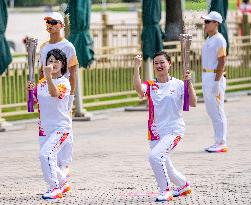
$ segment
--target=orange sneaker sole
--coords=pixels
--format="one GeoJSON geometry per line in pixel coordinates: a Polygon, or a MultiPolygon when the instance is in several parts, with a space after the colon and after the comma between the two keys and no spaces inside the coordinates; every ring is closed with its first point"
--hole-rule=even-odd
{"type": "Polygon", "coordinates": [[[62,193],[65,193],[70,191],[71,189],[71,187],[69,185],[68,187],[64,189],[62,193]]]}
{"type": "Polygon", "coordinates": [[[180,194],[180,196],[186,196],[191,194],[192,193],[192,189],[190,189],[180,194]]]}

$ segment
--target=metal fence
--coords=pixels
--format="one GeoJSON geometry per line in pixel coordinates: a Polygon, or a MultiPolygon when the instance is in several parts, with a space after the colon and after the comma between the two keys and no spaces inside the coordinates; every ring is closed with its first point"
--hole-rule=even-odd
{"type": "MultiPolygon", "coordinates": [[[[89,107],[126,102],[139,101],[134,91],[132,80],[134,56],[141,51],[139,46],[131,47],[108,48],[103,50],[105,54],[97,54],[95,61],[89,69],[81,69],[80,75],[82,80],[81,84],[83,92],[82,94],[85,107],[89,107]]],[[[28,70],[26,62],[21,62],[19,63],[12,63],[4,74],[0,78],[0,113],[3,117],[26,113],[26,84],[28,77],[28,70]]],[[[237,89],[247,88],[251,89],[251,40],[250,35],[246,37],[240,37],[232,39],[229,55],[227,58],[226,67],[228,81],[233,83],[233,87],[237,89]],[[241,86],[237,87],[236,82],[240,82],[241,86]]],[[[201,55],[200,48],[193,46],[190,54],[191,64],[191,68],[195,74],[195,81],[200,91],[201,73],[201,55]]],[[[172,57],[173,65],[172,63],[171,75],[182,79],[181,59],[179,43],[174,41],[174,49],[167,50],[172,57]]],[[[37,81],[38,76],[37,69],[34,76],[37,81]]],[[[141,75],[144,76],[144,72],[141,68],[141,75]]],[[[228,89],[231,89],[230,84],[228,89]]]]}
{"type": "MultiPolygon", "coordinates": [[[[102,23],[97,23],[91,24],[91,32],[93,37],[94,43],[94,48],[99,49],[105,47],[117,47],[138,46],[141,41],[141,32],[142,28],[141,13],[138,14],[137,22],[131,23],[119,23],[121,24],[110,22],[108,20],[108,16],[105,12],[102,16],[102,23]]],[[[199,17],[195,15],[191,18],[184,18],[185,25],[189,32],[193,36],[193,40],[198,41],[202,41],[204,38],[204,30],[203,32],[204,27],[203,23],[199,17]]],[[[231,39],[236,36],[238,36],[240,32],[241,24],[236,13],[237,12],[229,12],[228,17],[229,15],[227,22],[229,37],[231,39]]],[[[161,22],[161,26],[164,31],[164,22],[161,22]]],[[[203,15],[199,13],[198,15],[203,15]]]]}

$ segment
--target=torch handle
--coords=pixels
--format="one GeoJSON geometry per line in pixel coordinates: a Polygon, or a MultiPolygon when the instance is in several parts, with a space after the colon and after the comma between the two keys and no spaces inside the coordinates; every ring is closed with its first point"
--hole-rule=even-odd
{"type": "MultiPolygon", "coordinates": [[[[27,37],[25,40],[26,46],[27,47],[28,59],[29,77],[29,81],[34,82],[34,69],[35,59],[37,43],[38,42],[37,39],[27,37]]],[[[34,112],[34,103],[33,94],[33,90],[29,90],[28,93],[27,100],[27,104],[28,112],[34,112]]]]}
{"type": "Polygon", "coordinates": [[[34,112],[34,103],[33,94],[33,90],[29,90],[28,93],[28,99],[27,104],[28,108],[28,112],[34,112]]]}
{"type": "Polygon", "coordinates": [[[184,83],[184,98],[183,107],[183,111],[189,111],[189,99],[188,84],[188,80],[185,80],[184,83]]]}

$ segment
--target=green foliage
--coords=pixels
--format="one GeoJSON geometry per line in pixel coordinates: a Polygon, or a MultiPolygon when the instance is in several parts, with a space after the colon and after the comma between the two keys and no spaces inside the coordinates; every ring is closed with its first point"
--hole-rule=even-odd
{"type": "MultiPolygon", "coordinates": [[[[121,2],[128,3],[133,3],[140,2],[140,0],[106,0],[107,3],[123,3],[121,2]]],[[[93,3],[98,3],[98,4],[102,3],[102,0],[92,0],[93,3]]]]}
{"type": "MultiPolygon", "coordinates": [[[[52,6],[59,5],[63,3],[67,3],[71,0],[15,0],[15,6],[19,7],[23,7],[40,6],[44,6],[48,5],[52,6]]],[[[106,0],[107,3],[133,3],[140,2],[140,0],[106,0]]],[[[101,4],[102,2],[102,0],[92,0],[92,3],[95,4],[101,4]]]]}
{"type": "Polygon", "coordinates": [[[68,0],[15,0],[15,6],[20,7],[24,7],[41,6],[47,6],[45,5],[50,6],[59,5],[59,4],[68,2],[68,0]]]}
{"type": "MultiPolygon", "coordinates": [[[[208,7],[207,2],[206,0],[186,0],[186,9],[189,10],[207,10],[208,7]]],[[[228,2],[228,6],[229,10],[235,10],[236,8],[236,0],[229,0],[228,2]]]]}

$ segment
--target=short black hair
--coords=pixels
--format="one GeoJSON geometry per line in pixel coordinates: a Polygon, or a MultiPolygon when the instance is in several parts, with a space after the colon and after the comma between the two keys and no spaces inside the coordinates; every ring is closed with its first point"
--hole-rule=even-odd
{"type": "Polygon", "coordinates": [[[57,60],[61,61],[63,66],[62,66],[61,70],[61,74],[64,75],[67,71],[67,60],[66,55],[62,50],[58,49],[54,49],[50,50],[47,54],[46,61],[46,67],[47,65],[47,60],[48,60],[50,56],[54,56],[56,60],[57,60]]]}
{"type": "Polygon", "coordinates": [[[166,52],[162,50],[163,51],[159,51],[154,54],[153,59],[154,61],[155,57],[160,56],[162,56],[160,55],[164,56],[169,63],[171,62],[171,58],[169,54],[166,52]]]}

